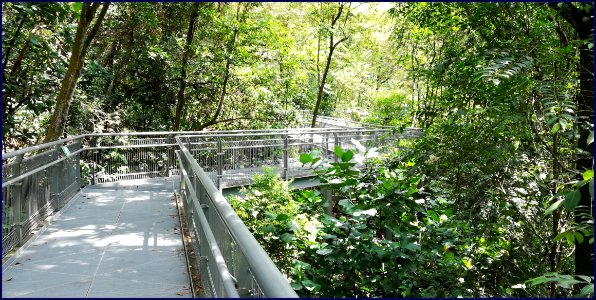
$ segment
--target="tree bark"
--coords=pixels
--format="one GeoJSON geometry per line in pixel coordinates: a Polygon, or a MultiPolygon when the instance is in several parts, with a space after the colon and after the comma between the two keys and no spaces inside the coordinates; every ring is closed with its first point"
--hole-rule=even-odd
{"type": "Polygon", "coordinates": [[[186,69],[190,55],[190,51],[192,42],[194,38],[195,26],[198,15],[198,10],[201,2],[195,2],[191,9],[190,19],[187,34],[185,47],[182,60],[182,65],[180,81],[180,86],[177,97],[177,103],[175,120],[174,125],[174,131],[179,131],[180,129],[181,118],[184,112],[185,100],[186,76],[186,69]]]}
{"type": "Polygon", "coordinates": [[[50,120],[48,130],[44,139],[44,143],[50,142],[59,138],[63,134],[68,115],[68,111],[77,81],[80,76],[84,62],[85,55],[104,18],[110,3],[104,3],[101,11],[98,16],[93,27],[87,32],[89,27],[95,16],[99,3],[84,3],[81,12],[79,21],[77,27],[75,38],[66,74],[62,80],[61,85],[54,110],[50,120]]]}
{"type": "MultiPolygon", "coordinates": [[[[21,17],[19,24],[16,29],[14,35],[13,33],[13,37],[9,43],[7,50],[4,54],[4,59],[2,65],[3,74],[4,74],[10,54],[21,32],[21,30],[23,26],[26,19],[25,17],[21,17]]],[[[26,44],[29,41],[25,41],[26,44]]]]}
{"type": "MultiPolygon", "coordinates": [[[[334,42],[334,37],[333,30],[337,22],[340,18],[343,12],[344,4],[339,4],[337,15],[334,16],[331,22],[331,30],[329,38],[329,52],[326,61],[325,69],[324,70],[319,83],[317,97],[313,114],[313,118],[311,123],[311,127],[315,129],[317,114],[318,116],[320,106],[324,91],[324,89],[332,58],[333,53],[336,47],[342,42],[348,39],[348,37],[344,37],[335,43],[334,42]]],[[[346,20],[347,22],[347,15],[346,20]]],[[[318,62],[317,67],[318,69],[318,62]]]]}
{"type": "MultiPolygon", "coordinates": [[[[579,54],[580,62],[579,67],[579,92],[576,97],[577,101],[577,114],[579,122],[585,122],[593,124],[594,116],[592,105],[594,97],[593,85],[594,83],[594,76],[593,72],[594,64],[594,57],[593,50],[588,49],[587,43],[581,43],[579,54]]],[[[591,31],[594,25],[594,21],[591,13],[579,9],[571,3],[567,2],[559,5],[556,3],[548,3],[550,7],[558,11],[559,15],[569,23],[574,29],[579,39],[584,40],[588,39],[593,36],[591,31]]],[[[581,243],[575,242],[575,274],[580,275],[593,276],[593,245],[592,247],[586,239],[581,243]]],[[[593,168],[593,156],[594,152],[593,148],[594,144],[588,146],[587,139],[591,131],[589,126],[578,126],[580,137],[578,143],[578,148],[590,154],[588,155],[579,155],[576,161],[576,168],[580,173],[577,179],[582,180],[581,173],[593,168]]],[[[581,215],[587,212],[589,216],[592,211],[592,198],[590,197],[588,184],[579,189],[581,196],[578,206],[575,210],[574,222],[580,224],[585,222],[590,219],[581,215]]],[[[593,11],[593,7],[589,11],[593,11]]]]}

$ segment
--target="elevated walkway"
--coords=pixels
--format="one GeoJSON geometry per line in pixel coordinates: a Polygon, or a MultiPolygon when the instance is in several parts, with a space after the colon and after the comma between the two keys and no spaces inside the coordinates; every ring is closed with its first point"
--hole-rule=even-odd
{"type": "Polygon", "coordinates": [[[317,124],[323,128],[307,128],[270,130],[85,134],[2,154],[2,246],[3,260],[2,297],[192,297],[197,290],[200,297],[298,297],[289,283],[225,199],[224,194],[238,193],[232,188],[249,184],[254,174],[266,167],[276,168],[283,179],[296,178],[295,187],[315,186],[318,182],[307,179],[313,172],[299,163],[299,154],[318,151],[323,161],[335,161],[334,147],[353,148],[353,140],[367,147],[397,146],[402,139],[416,138],[421,132],[417,129],[409,129],[399,132],[394,128],[321,118],[317,124]],[[184,212],[182,220],[188,230],[184,244],[177,208],[184,212]],[[188,268],[193,270],[193,281],[189,280],[188,268]],[[180,204],[176,207],[175,192],[180,204]]]}
{"type": "Polygon", "coordinates": [[[179,189],[179,176],[164,178],[128,180],[85,187],[70,200],[53,221],[19,250],[19,254],[3,266],[2,281],[2,298],[27,297],[67,297],[86,298],[105,297],[182,298],[191,296],[191,291],[177,208],[174,193],[179,189]]]}

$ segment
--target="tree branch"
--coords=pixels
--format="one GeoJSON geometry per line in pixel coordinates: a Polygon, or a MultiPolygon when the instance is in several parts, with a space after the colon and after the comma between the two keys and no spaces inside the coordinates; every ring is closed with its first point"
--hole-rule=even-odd
{"type": "MultiPolygon", "coordinates": [[[[561,7],[558,6],[559,3],[554,3],[550,2],[552,3],[548,3],[548,6],[558,11],[559,15],[567,21],[575,30],[578,34],[580,39],[584,39],[588,37],[590,33],[589,29],[586,30],[586,27],[581,24],[584,18],[591,18],[591,15],[580,10],[572,4],[568,2],[560,3],[561,7]]],[[[592,28],[592,26],[589,27],[592,28]]]]}
{"type": "Polygon", "coordinates": [[[349,37],[347,36],[345,37],[344,37],[338,41],[334,44],[333,44],[332,48],[334,49],[342,42],[348,39],[349,37]]]}
{"type": "Polygon", "coordinates": [[[331,25],[332,29],[333,27],[337,21],[341,16],[342,14],[343,8],[345,4],[341,3],[340,3],[338,8],[338,12],[336,16],[332,19],[331,25]]]}
{"type": "MultiPolygon", "coordinates": [[[[80,56],[81,58],[85,57],[86,53],[87,52],[92,40],[93,40],[95,35],[96,35],[103,20],[106,14],[108,8],[111,2],[107,2],[103,4],[102,9],[99,14],[92,28],[88,33],[85,38],[85,40],[80,56]]],[[[96,2],[92,5],[100,4],[96,2]]],[[[90,19],[89,22],[91,21],[90,19]]]]}

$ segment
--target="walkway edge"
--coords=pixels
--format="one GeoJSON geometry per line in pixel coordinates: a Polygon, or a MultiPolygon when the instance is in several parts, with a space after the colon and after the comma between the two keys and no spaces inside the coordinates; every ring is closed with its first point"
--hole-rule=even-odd
{"type": "Polygon", "coordinates": [[[54,220],[62,214],[63,210],[71,206],[75,199],[76,198],[81,196],[80,192],[84,189],[79,189],[79,191],[68,200],[66,204],[53,214],[47,217],[44,221],[45,223],[37,232],[33,233],[31,237],[21,246],[16,250],[14,254],[5,261],[3,262],[2,267],[2,271],[3,273],[13,264],[15,260],[19,258],[23,251],[25,251],[40,235],[44,233],[54,220]]]}

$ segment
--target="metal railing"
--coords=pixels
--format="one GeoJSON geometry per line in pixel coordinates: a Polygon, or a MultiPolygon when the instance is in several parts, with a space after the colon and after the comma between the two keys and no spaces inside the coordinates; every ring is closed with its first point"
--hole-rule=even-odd
{"type": "Polygon", "coordinates": [[[311,170],[302,167],[298,160],[300,154],[317,149],[326,160],[333,160],[334,146],[351,147],[352,138],[367,147],[378,147],[405,138],[418,137],[419,131],[397,133],[394,128],[346,127],[331,126],[323,128],[229,131],[117,133],[89,134],[76,136],[3,154],[2,195],[3,257],[24,241],[34,229],[68,202],[82,186],[119,180],[168,176],[180,173],[181,179],[180,191],[192,237],[201,272],[203,296],[228,297],[297,297],[286,280],[229,205],[221,193],[221,188],[250,183],[255,172],[260,172],[264,166],[276,168],[283,179],[312,176],[311,170]]]}
{"type": "Polygon", "coordinates": [[[197,263],[200,270],[203,296],[222,297],[298,297],[285,278],[234,211],[209,177],[199,165],[185,145],[181,138],[177,138],[180,148],[179,155],[181,171],[181,194],[185,209],[187,221],[190,225],[193,237],[192,242],[195,252],[199,254],[197,263]]]}
{"type": "Polygon", "coordinates": [[[299,159],[300,153],[306,153],[317,149],[324,159],[333,159],[335,146],[346,147],[354,147],[350,140],[356,140],[366,147],[378,147],[402,139],[411,137],[385,129],[341,128],[310,129],[304,128],[300,129],[277,131],[268,131],[245,133],[237,133],[190,135],[182,136],[184,144],[207,175],[220,189],[251,184],[254,173],[262,170],[265,166],[276,169],[279,175],[284,179],[305,177],[313,175],[311,170],[301,165],[299,159]]]}
{"type": "MultiPolygon", "coordinates": [[[[381,129],[396,130],[396,127],[373,124],[332,117],[318,115],[315,123],[317,128],[359,128],[359,127],[367,129],[381,129]]],[[[310,127],[312,119],[312,112],[307,110],[298,110],[296,113],[298,124],[303,127],[310,127]]],[[[405,138],[418,138],[422,133],[422,129],[413,127],[405,127],[401,133],[405,138]]]]}

